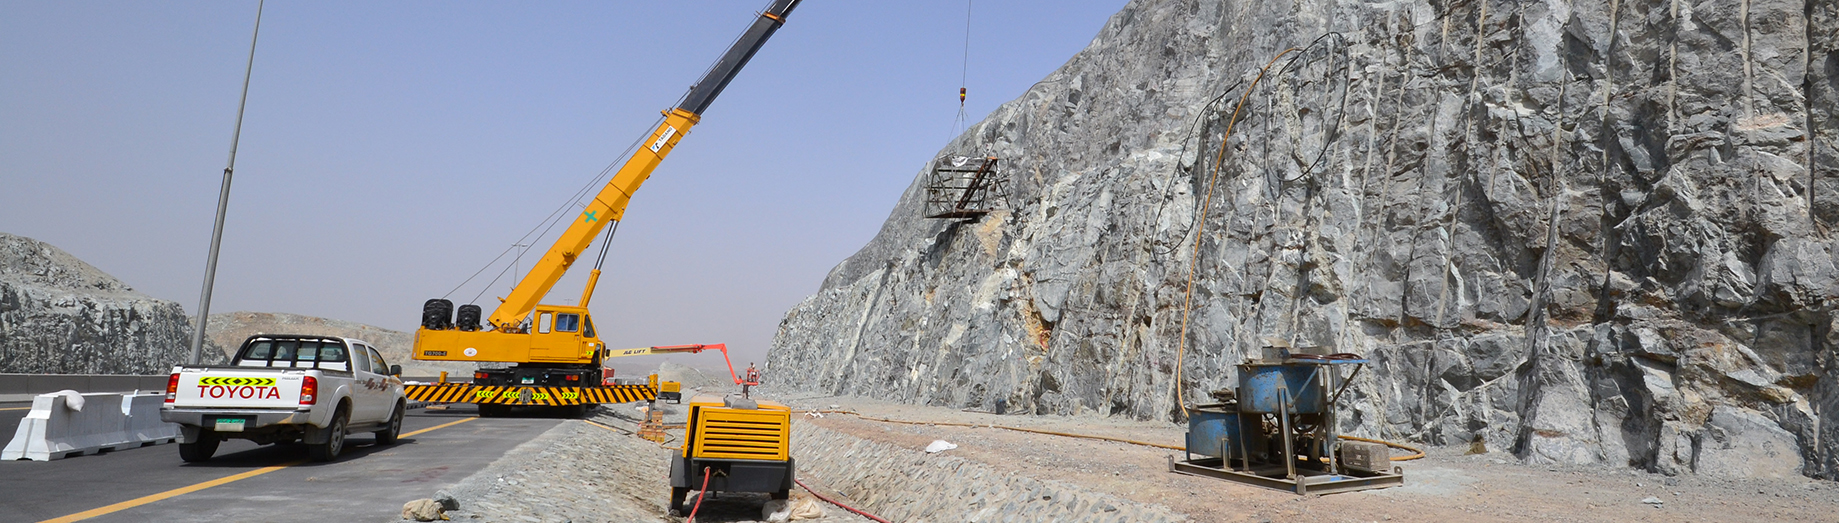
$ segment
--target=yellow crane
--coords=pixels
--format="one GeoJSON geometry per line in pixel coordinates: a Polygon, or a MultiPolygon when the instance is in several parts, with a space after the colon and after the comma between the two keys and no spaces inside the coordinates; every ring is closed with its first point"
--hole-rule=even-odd
{"type": "MultiPolygon", "coordinates": [[[[664,112],[663,121],[642,141],[616,173],[489,316],[481,322],[482,307],[470,304],[459,307],[457,320],[450,300],[432,299],[424,304],[422,325],[416,332],[412,357],[418,360],[511,363],[509,368],[481,368],[473,377],[474,390],[463,401],[481,404],[481,415],[496,415],[515,404],[586,405],[625,398],[629,392],[655,400],[656,389],[641,389],[609,395],[594,389],[607,387],[601,378],[601,362],[608,357],[663,353],[643,350],[612,352],[599,338],[587,306],[601,272],[597,267],[591,272],[578,306],[539,304],[609,223],[621,220],[630,198],[691,128],[720,93],[783,23],[801,0],[775,0],[694,86],[676,107],[664,112]]],[[[446,395],[453,390],[423,391],[428,395],[446,395]]]]}

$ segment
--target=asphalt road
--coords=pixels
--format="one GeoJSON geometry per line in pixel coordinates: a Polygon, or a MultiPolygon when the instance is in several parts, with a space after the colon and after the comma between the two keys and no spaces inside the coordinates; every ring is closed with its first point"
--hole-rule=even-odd
{"type": "MultiPolygon", "coordinates": [[[[104,522],[271,521],[387,521],[396,518],[404,502],[431,496],[435,490],[450,486],[494,461],[510,449],[554,427],[561,420],[532,413],[528,416],[480,419],[470,404],[442,411],[411,410],[404,419],[404,434],[457,421],[463,422],[401,439],[395,446],[374,446],[369,435],[353,435],[339,460],[322,464],[308,461],[304,447],[296,445],[259,446],[243,440],[225,441],[212,461],[191,465],[181,461],[174,443],[45,462],[22,461],[0,462],[0,523],[29,522],[58,518],[255,472],[259,474],[117,510],[84,521],[104,522]]],[[[0,403],[0,437],[10,441],[29,403],[0,403]]]]}

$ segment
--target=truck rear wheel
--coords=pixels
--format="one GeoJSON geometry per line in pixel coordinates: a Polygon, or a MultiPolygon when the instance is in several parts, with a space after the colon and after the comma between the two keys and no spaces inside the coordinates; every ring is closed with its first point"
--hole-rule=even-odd
{"type": "Polygon", "coordinates": [[[180,457],[186,462],[193,463],[206,462],[213,456],[220,444],[221,440],[216,434],[206,431],[201,434],[196,442],[179,444],[180,457]]]}
{"type": "Polygon", "coordinates": [[[327,433],[324,443],[308,444],[308,453],[313,461],[326,462],[333,461],[341,452],[345,440],[348,421],[348,415],[346,409],[341,405],[335,413],[331,423],[324,429],[327,433]]]}

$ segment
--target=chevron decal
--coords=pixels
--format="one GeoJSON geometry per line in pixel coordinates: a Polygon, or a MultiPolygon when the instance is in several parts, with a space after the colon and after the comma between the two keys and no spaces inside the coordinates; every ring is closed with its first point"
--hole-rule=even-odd
{"type": "Polygon", "coordinates": [[[203,377],[198,380],[199,385],[234,386],[274,386],[277,381],[273,378],[251,377],[203,377]]]}

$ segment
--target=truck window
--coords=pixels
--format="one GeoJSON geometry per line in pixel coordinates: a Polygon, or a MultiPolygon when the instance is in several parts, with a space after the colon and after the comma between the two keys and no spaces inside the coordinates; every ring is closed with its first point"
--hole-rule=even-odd
{"type": "Polygon", "coordinates": [[[295,357],[299,342],[295,340],[286,340],[277,342],[273,356],[270,361],[288,362],[291,364],[295,357]]]}
{"type": "Polygon", "coordinates": [[[328,342],[318,350],[318,356],[321,362],[341,362],[345,361],[345,353],[344,348],[340,345],[332,342],[328,342]]]}
{"type": "Polygon", "coordinates": [[[585,326],[584,335],[585,337],[592,338],[596,337],[595,332],[593,325],[591,321],[591,317],[584,317],[585,326]]]}
{"type": "Polygon", "coordinates": [[[559,332],[576,332],[578,329],[579,315],[575,314],[557,314],[556,321],[555,330],[559,332]]]}
{"type": "Polygon", "coordinates": [[[371,372],[369,357],[364,356],[366,349],[365,345],[355,344],[352,347],[353,354],[352,361],[356,370],[366,372],[371,372]]]}
{"type": "Polygon", "coordinates": [[[250,344],[240,359],[247,360],[266,360],[270,359],[273,347],[273,342],[269,340],[259,340],[250,344]]]}
{"type": "Polygon", "coordinates": [[[368,353],[372,368],[379,374],[388,374],[389,368],[386,362],[376,350],[375,348],[369,348],[368,353]]]}
{"type": "Polygon", "coordinates": [[[539,317],[537,332],[540,333],[548,333],[551,331],[552,317],[552,313],[544,312],[539,314],[538,319],[539,317]]]}

